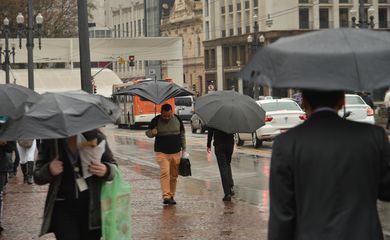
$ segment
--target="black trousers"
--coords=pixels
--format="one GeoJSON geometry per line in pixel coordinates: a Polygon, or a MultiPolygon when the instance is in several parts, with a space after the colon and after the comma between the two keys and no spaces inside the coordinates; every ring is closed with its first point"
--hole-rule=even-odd
{"type": "Polygon", "coordinates": [[[101,234],[101,229],[95,230],[89,230],[88,203],[85,199],[77,199],[73,200],[66,200],[56,201],[52,217],[52,229],[54,233],[57,240],[100,240],[101,234]]]}
{"type": "Polygon", "coordinates": [[[234,185],[231,168],[231,162],[234,146],[235,145],[223,144],[214,146],[221,178],[223,188],[225,196],[226,195],[231,194],[231,189],[234,185]]]}

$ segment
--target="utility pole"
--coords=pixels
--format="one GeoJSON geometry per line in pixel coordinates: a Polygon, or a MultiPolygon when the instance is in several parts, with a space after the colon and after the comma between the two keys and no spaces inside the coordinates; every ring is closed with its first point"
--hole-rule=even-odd
{"type": "Polygon", "coordinates": [[[91,73],[90,50],[89,42],[88,21],[88,17],[87,0],[78,0],[78,17],[79,39],[80,65],[81,83],[81,89],[89,93],[93,93],[91,78],[91,73]]]}

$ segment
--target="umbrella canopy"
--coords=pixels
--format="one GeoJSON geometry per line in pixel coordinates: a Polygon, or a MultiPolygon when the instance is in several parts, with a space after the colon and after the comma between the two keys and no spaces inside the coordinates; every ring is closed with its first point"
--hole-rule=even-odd
{"type": "Polygon", "coordinates": [[[41,96],[34,91],[22,86],[14,84],[0,84],[0,115],[15,118],[23,114],[24,110],[24,106],[31,104],[39,100],[41,96]]]}
{"type": "Polygon", "coordinates": [[[234,91],[216,91],[200,97],[195,102],[194,111],[201,119],[207,127],[211,127],[227,133],[252,133],[265,124],[264,119],[265,115],[265,111],[251,98],[249,96],[240,94],[234,91]]]}
{"type": "Polygon", "coordinates": [[[20,118],[7,121],[3,129],[0,133],[0,139],[7,140],[30,139],[65,138],[83,132],[98,128],[110,123],[114,123],[120,115],[118,106],[102,96],[89,94],[82,91],[68,91],[70,92],[52,93],[43,94],[41,99],[30,107],[20,118]]]}
{"type": "Polygon", "coordinates": [[[279,40],[258,52],[243,69],[239,74],[243,79],[257,81],[262,85],[272,87],[326,90],[348,90],[357,91],[370,90],[382,87],[386,87],[390,85],[390,33],[369,30],[341,28],[343,29],[322,30],[285,38],[279,40]]]}
{"type": "Polygon", "coordinates": [[[160,104],[173,97],[194,95],[193,93],[185,89],[174,83],[169,82],[165,80],[154,81],[153,79],[149,81],[144,81],[138,84],[131,85],[117,92],[115,95],[126,95],[139,96],[144,98],[156,104],[160,104]]]}

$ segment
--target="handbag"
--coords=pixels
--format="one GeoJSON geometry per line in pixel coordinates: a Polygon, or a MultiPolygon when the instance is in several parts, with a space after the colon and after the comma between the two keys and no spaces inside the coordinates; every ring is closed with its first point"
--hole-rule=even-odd
{"type": "Polygon", "coordinates": [[[129,184],[123,180],[120,174],[118,167],[115,167],[115,175],[113,180],[109,182],[104,182],[101,189],[102,233],[104,240],[127,240],[131,239],[131,219],[130,196],[131,188],[129,184]]]}
{"type": "Polygon", "coordinates": [[[182,157],[180,161],[179,168],[179,174],[182,176],[191,176],[191,167],[190,160],[188,158],[184,158],[182,157]]]}

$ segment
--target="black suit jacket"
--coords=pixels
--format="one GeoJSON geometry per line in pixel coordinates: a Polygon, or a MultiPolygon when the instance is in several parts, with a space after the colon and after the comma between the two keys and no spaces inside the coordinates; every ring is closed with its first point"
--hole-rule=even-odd
{"type": "Polygon", "coordinates": [[[382,230],[377,210],[377,199],[390,201],[390,151],[388,139],[383,129],[377,126],[345,120],[339,117],[336,113],[329,111],[322,111],[313,114],[306,122],[277,137],[274,143],[271,162],[270,183],[270,212],[268,240],[372,240],[383,239],[382,230]]]}

